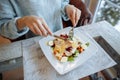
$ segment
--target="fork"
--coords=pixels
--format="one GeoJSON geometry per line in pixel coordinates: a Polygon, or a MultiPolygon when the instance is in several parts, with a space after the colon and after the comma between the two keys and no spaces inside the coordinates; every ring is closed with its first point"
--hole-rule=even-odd
{"type": "Polygon", "coordinates": [[[74,32],[74,25],[71,30],[69,32],[68,36],[70,40],[73,40],[74,32]]]}
{"type": "Polygon", "coordinates": [[[67,40],[65,38],[55,35],[53,35],[55,37],[63,40],[67,40]]]}

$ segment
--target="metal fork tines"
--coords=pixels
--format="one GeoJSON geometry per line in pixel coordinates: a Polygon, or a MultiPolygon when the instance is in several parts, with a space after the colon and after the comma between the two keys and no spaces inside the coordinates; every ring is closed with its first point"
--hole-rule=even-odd
{"type": "Polygon", "coordinates": [[[74,28],[73,26],[71,30],[70,30],[68,35],[70,39],[72,39],[74,35],[74,28]]]}

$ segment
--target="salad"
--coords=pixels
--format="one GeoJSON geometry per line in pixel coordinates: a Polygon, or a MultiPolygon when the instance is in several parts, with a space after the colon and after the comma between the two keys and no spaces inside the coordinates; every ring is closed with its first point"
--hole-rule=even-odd
{"type": "Polygon", "coordinates": [[[80,54],[89,46],[89,42],[83,44],[78,38],[74,36],[72,39],[69,39],[68,35],[66,34],[60,34],[60,36],[56,37],[54,37],[56,38],[48,42],[48,46],[50,46],[53,52],[52,52],[55,57],[61,62],[70,62],[76,60],[74,59],[80,55],[78,54],[80,54]]]}

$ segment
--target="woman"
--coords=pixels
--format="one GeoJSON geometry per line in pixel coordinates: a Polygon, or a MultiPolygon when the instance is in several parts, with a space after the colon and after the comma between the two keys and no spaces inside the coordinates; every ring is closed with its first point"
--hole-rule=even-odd
{"type": "Polygon", "coordinates": [[[43,36],[52,35],[52,32],[54,32],[60,29],[62,29],[62,21],[61,17],[65,20],[69,20],[69,18],[72,22],[73,26],[76,26],[77,23],[80,18],[81,11],[72,5],[69,4],[69,0],[1,0],[0,3],[0,34],[5,37],[12,39],[15,39],[25,34],[26,34],[27,37],[31,37],[37,35],[43,36]]]}

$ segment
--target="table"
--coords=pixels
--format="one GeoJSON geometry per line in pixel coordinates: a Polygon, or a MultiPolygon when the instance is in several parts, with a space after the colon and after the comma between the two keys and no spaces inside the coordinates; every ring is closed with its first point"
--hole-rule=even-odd
{"type": "MultiPolygon", "coordinates": [[[[76,29],[86,31],[87,33],[95,39],[95,41],[94,41],[99,49],[98,52],[85,63],[77,68],[64,75],[62,75],[58,74],[55,70],[50,64],[42,52],[38,43],[38,41],[42,38],[38,37],[34,37],[29,39],[23,40],[6,45],[2,46],[0,46],[0,62],[4,62],[15,58],[23,57],[24,76],[24,79],[27,80],[76,80],[78,79],[89,75],[111,67],[117,64],[116,63],[117,61],[118,65],[114,67],[118,70],[120,70],[120,37],[120,33],[111,26],[108,22],[104,21],[96,23],[89,25],[87,25],[83,27],[79,27],[76,29]],[[114,59],[114,60],[111,59],[111,57],[114,59]],[[107,60],[106,62],[103,60],[107,60]],[[114,62],[115,59],[116,62],[114,62]],[[95,62],[97,64],[94,64],[95,62]],[[3,50],[4,48],[4,52],[3,50]],[[106,49],[103,49],[104,48],[106,49]],[[94,60],[94,63],[93,62],[94,60]]],[[[0,72],[4,71],[5,70],[3,66],[5,65],[0,65],[0,72]]]]}

